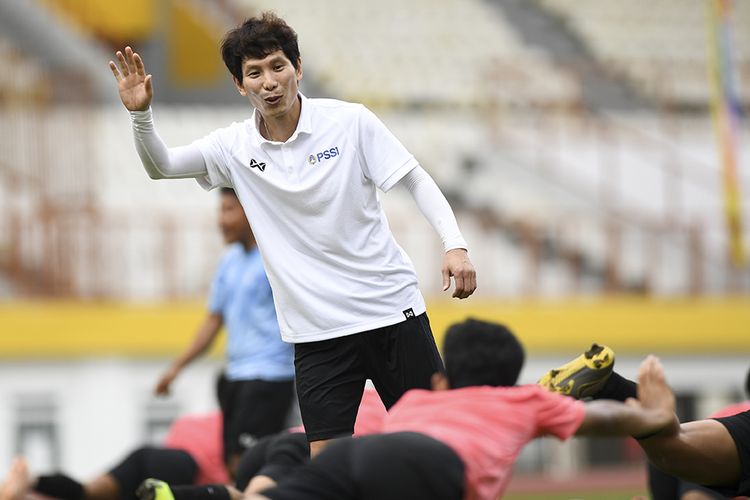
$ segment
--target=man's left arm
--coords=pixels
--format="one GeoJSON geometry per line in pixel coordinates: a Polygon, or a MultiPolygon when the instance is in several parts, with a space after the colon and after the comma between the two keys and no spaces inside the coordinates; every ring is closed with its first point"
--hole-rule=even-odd
{"type": "Polygon", "coordinates": [[[448,202],[433,179],[421,166],[417,166],[405,175],[398,183],[406,188],[411,194],[426,219],[440,235],[445,251],[442,265],[443,291],[449,290],[450,284],[450,279],[452,276],[456,285],[452,297],[463,299],[468,297],[476,290],[476,272],[468,256],[467,245],[460,231],[454,214],[448,202]]]}

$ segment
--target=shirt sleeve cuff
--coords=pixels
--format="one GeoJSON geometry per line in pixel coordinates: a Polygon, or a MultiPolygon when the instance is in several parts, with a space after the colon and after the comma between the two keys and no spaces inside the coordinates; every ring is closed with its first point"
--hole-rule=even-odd
{"type": "Polygon", "coordinates": [[[402,166],[397,169],[380,185],[380,189],[384,192],[388,192],[392,188],[408,173],[419,165],[419,164],[415,157],[411,156],[402,166]]]}

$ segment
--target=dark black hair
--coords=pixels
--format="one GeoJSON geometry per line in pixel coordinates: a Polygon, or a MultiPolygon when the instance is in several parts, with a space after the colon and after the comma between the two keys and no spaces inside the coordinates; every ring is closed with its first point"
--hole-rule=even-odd
{"type": "Polygon", "coordinates": [[[451,388],[487,385],[492,386],[512,386],[516,384],[525,360],[524,349],[513,333],[503,325],[470,318],[460,323],[454,324],[447,330],[443,345],[443,353],[447,377],[451,388]]]}
{"type": "Polygon", "coordinates": [[[750,369],[749,369],[746,376],[745,385],[745,390],[746,394],[750,399],[750,369]]]}
{"type": "Polygon", "coordinates": [[[277,50],[281,50],[291,62],[294,68],[298,69],[300,57],[296,33],[285,21],[269,11],[261,13],[260,17],[247,18],[242,25],[227,32],[221,44],[221,51],[223,60],[230,73],[240,82],[242,82],[242,64],[246,58],[262,59],[277,50]]]}

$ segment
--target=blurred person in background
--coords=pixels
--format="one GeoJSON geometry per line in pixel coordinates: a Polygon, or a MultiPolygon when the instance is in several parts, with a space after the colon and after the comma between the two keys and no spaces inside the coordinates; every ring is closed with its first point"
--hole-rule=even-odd
{"type": "Polygon", "coordinates": [[[146,478],[157,477],[175,484],[191,484],[195,485],[210,484],[225,485],[229,480],[223,461],[221,446],[221,415],[216,412],[204,415],[189,415],[178,418],[173,424],[162,446],[145,446],[135,449],[108,471],[88,481],[81,482],[61,472],[31,477],[25,459],[19,456],[15,459],[0,489],[0,500],[22,500],[30,493],[63,500],[135,500],[138,487],[146,478]]]}
{"type": "MultiPolygon", "coordinates": [[[[224,498],[237,498],[264,490],[275,485],[290,474],[297,468],[310,461],[309,445],[303,427],[299,426],[259,440],[257,444],[245,451],[238,465],[234,486],[226,486],[223,493],[214,485],[206,487],[196,486],[181,486],[165,481],[174,495],[183,499],[200,500],[214,500],[219,493],[224,498]]],[[[368,387],[364,391],[355,422],[354,436],[362,436],[378,432],[387,413],[379,396],[373,388],[368,387]]],[[[155,488],[160,483],[155,483],[155,488]]]]}
{"type": "Polygon", "coordinates": [[[156,395],[167,395],[173,382],[186,366],[208,350],[224,325],[227,331],[226,366],[217,386],[218,398],[223,418],[223,456],[229,472],[232,477],[242,452],[263,437],[280,432],[285,426],[289,412],[294,402],[294,375],[292,346],[281,340],[271,289],[253,234],[236,194],[231,188],[222,188],[219,215],[219,226],[225,241],[229,246],[220,263],[213,279],[208,304],[208,312],[186,351],[178,357],[158,381],[155,390],[156,395]]]}
{"type": "Polygon", "coordinates": [[[394,239],[377,196],[377,188],[385,192],[398,185],[407,190],[443,242],[443,292],[454,283],[453,298],[466,299],[476,289],[476,275],[452,209],[432,178],[374,114],[363,106],[331,99],[308,99],[298,91],[303,69],[295,31],[282,20],[268,11],[229,31],[221,44],[222,56],[239,93],[255,108],[251,118],[216,131],[186,146],[167,148],[155,129],[151,108],[154,87],[141,58],[128,47],[109,63],[123,104],[130,113],[137,151],[150,178],[194,178],[205,188],[234,187],[250,221],[271,282],[282,338],[294,344],[296,380],[301,413],[313,455],[332,438],[351,435],[365,380],[371,378],[386,407],[392,406],[408,388],[429,388],[431,375],[444,369],[433,338],[413,264],[394,239]]]}

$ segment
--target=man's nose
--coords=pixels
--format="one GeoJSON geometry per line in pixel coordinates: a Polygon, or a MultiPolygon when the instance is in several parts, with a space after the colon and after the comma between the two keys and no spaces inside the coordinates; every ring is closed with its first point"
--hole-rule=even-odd
{"type": "Polygon", "coordinates": [[[268,90],[272,90],[278,86],[278,82],[277,81],[272,75],[268,75],[264,80],[264,88],[268,90]]]}

